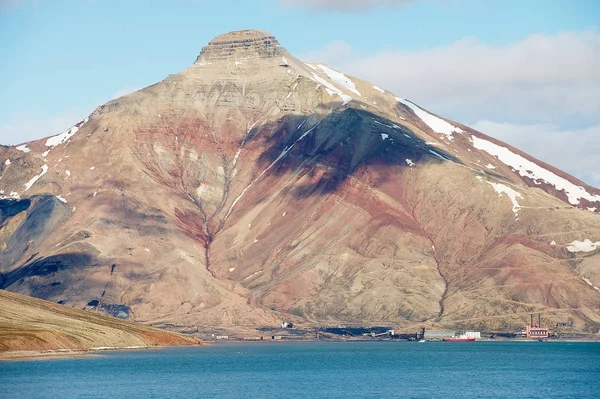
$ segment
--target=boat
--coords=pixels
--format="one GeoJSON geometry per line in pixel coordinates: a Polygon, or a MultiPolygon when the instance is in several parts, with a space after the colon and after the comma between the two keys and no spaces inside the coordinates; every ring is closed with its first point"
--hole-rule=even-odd
{"type": "Polygon", "coordinates": [[[459,336],[461,337],[446,337],[442,339],[445,342],[469,342],[474,341],[477,339],[473,337],[465,337],[459,336]]]}

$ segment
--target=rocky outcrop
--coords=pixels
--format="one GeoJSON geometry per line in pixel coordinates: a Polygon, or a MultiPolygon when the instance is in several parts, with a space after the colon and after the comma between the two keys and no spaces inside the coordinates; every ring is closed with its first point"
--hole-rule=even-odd
{"type": "Polygon", "coordinates": [[[238,60],[242,60],[266,58],[271,58],[284,55],[284,50],[274,36],[265,31],[247,30],[243,31],[238,31],[218,36],[209,43],[208,46],[203,47],[201,53],[195,62],[203,62],[220,61],[229,59],[238,60]]]}

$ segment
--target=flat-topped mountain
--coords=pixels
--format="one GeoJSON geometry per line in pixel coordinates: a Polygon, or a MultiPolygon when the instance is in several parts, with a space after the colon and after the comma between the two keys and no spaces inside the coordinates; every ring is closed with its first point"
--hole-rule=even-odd
{"type": "Polygon", "coordinates": [[[0,150],[0,288],[82,308],[97,310],[138,321],[236,329],[278,325],[282,320],[300,324],[387,324],[410,330],[422,325],[443,328],[516,329],[528,321],[530,312],[541,313],[545,325],[597,332],[600,321],[600,191],[492,137],[436,115],[422,107],[374,85],[321,64],[304,63],[287,52],[269,32],[241,30],[217,37],[204,48],[193,66],[154,85],[102,105],[86,119],[60,135],[0,150]]]}
{"type": "Polygon", "coordinates": [[[197,62],[216,60],[237,59],[269,58],[284,54],[285,50],[279,44],[275,37],[265,31],[249,30],[237,31],[217,36],[216,38],[209,42],[208,46],[203,47],[202,51],[197,60],[197,62]]]}

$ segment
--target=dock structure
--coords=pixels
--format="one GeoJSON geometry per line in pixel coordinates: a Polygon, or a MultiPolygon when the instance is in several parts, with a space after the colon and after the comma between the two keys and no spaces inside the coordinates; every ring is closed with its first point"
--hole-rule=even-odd
{"type": "Polygon", "coordinates": [[[444,338],[449,338],[457,336],[455,331],[425,331],[424,334],[423,338],[427,340],[441,340],[444,338]]]}

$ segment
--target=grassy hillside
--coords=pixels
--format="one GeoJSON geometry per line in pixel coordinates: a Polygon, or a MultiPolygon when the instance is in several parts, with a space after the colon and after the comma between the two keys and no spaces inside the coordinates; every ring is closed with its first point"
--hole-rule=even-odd
{"type": "Polygon", "coordinates": [[[101,347],[153,346],[171,346],[194,345],[202,344],[202,341],[194,337],[165,331],[139,324],[121,320],[95,313],[88,312],[30,297],[6,291],[0,289],[0,352],[25,350],[86,349],[101,347]]]}

